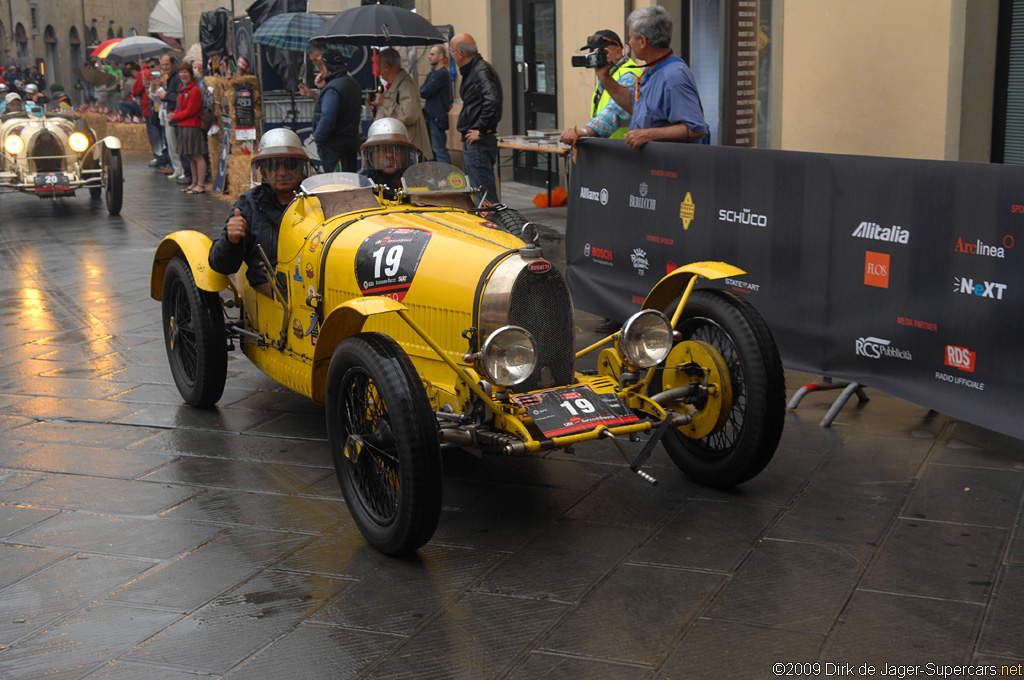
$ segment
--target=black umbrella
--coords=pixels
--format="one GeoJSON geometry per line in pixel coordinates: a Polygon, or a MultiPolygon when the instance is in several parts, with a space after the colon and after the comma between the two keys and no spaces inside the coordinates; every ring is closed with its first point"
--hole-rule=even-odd
{"type": "Polygon", "coordinates": [[[353,45],[370,46],[414,46],[444,43],[445,39],[437,29],[427,20],[415,13],[405,9],[388,5],[374,4],[360,6],[343,11],[324,23],[313,38],[353,45]]]}

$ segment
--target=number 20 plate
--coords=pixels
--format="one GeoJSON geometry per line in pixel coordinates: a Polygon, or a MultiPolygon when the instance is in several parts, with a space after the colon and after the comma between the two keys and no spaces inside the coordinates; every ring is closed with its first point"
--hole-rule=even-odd
{"type": "Polygon", "coordinates": [[[599,425],[604,425],[610,427],[635,422],[639,420],[616,394],[597,394],[589,386],[577,385],[514,397],[515,401],[526,408],[528,413],[535,423],[547,437],[563,436],[588,431],[599,425]]]}

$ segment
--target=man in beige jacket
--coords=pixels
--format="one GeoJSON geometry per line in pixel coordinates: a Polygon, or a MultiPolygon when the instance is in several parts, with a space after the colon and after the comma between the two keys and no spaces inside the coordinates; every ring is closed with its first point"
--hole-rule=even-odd
{"type": "Polygon", "coordinates": [[[417,84],[401,66],[401,57],[395,49],[389,48],[381,52],[379,58],[380,77],[389,83],[386,92],[378,93],[375,98],[369,99],[369,103],[377,108],[375,119],[394,118],[402,122],[408,130],[408,137],[424,155],[424,159],[431,160],[433,155],[422,112],[422,104],[417,84]]]}

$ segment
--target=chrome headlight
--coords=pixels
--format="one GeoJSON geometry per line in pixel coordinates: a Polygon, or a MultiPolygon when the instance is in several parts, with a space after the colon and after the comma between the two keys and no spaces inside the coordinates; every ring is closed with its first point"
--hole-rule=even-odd
{"type": "Polygon", "coordinates": [[[506,325],[492,332],[484,343],[480,356],[479,365],[487,378],[494,384],[508,387],[516,385],[526,380],[534,371],[537,361],[537,354],[535,342],[529,332],[518,326],[506,325]]]}
{"type": "Polygon", "coordinates": [[[7,152],[13,155],[17,155],[23,151],[25,147],[24,140],[17,134],[13,134],[6,137],[4,141],[4,147],[7,152]]]}
{"type": "Polygon", "coordinates": [[[69,147],[76,152],[81,153],[88,149],[89,145],[89,138],[84,134],[76,132],[71,135],[69,139],[69,147]]]}
{"type": "Polygon", "coordinates": [[[666,359],[672,347],[673,335],[669,320],[659,310],[647,309],[635,314],[627,320],[622,329],[619,342],[621,350],[627,360],[642,368],[649,368],[657,365],[666,359]]]}

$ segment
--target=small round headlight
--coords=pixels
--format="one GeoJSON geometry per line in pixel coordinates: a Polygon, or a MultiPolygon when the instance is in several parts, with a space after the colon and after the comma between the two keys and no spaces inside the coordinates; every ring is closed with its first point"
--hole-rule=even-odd
{"type": "Polygon", "coordinates": [[[659,310],[647,309],[636,313],[625,322],[620,337],[620,348],[628,361],[642,368],[648,368],[658,365],[667,358],[672,346],[673,337],[669,320],[659,310]]]}
{"type": "Polygon", "coordinates": [[[84,152],[89,146],[89,140],[87,136],[81,133],[76,132],[71,135],[69,139],[69,144],[72,150],[79,153],[84,152]]]}
{"type": "Polygon", "coordinates": [[[479,365],[487,378],[494,384],[508,387],[516,385],[527,379],[533,372],[536,366],[537,358],[536,345],[530,333],[521,327],[508,325],[495,330],[485,341],[481,352],[479,365]]]}
{"type": "Polygon", "coordinates": [[[17,155],[23,151],[25,146],[24,142],[19,134],[13,134],[8,136],[7,136],[4,142],[4,147],[7,152],[13,155],[17,155]]]}

